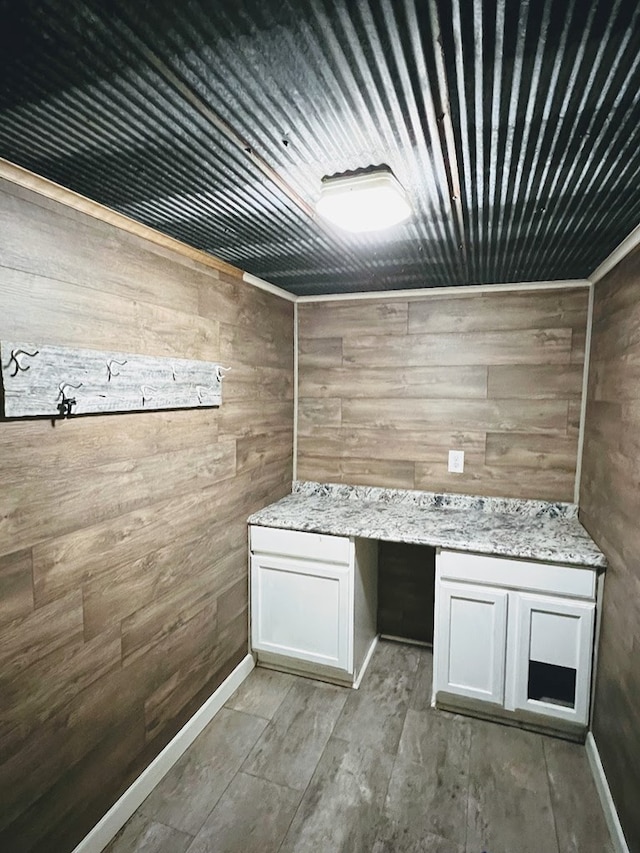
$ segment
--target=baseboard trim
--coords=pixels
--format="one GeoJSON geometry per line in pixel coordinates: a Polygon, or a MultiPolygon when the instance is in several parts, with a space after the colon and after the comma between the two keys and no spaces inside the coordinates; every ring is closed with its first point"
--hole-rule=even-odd
{"type": "Polygon", "coordinates": [[[589,731],[587,735],[585,745],[590,766],[603,809],[605,818],[615,849],[617,853],[630,853],[610,790],[593,733],[589,731]]]}
{"type": "Polygon", "coordinates": [[[358,689],[368,667],[378,643],[380,636],[378,633],[372,641],[364,658],[356,679],[353,685],[353,689],[358,689]]]}
{"type": "Polygon", "coordinates": [[[254,668],[255,664],[253,657],[248,654],[151,763],[147,767],[96,825],[74,849],[73,853],[100,853],[125,824],[154,788],[197,737],[254,668]]]}

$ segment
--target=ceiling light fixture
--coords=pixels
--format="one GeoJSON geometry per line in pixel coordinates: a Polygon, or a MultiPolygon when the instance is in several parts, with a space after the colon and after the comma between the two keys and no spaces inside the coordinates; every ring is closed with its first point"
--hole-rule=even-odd
{"type": "Polygon", "coordinates": [[[316,206],[317,212],[332,223],[348,231],[356,233],[381,230],[403,222],[411,215],[411,209],[405,191],[388,167],[376,167],[376,168],[326,177],[322,181],[321,194],[316,206]]]}

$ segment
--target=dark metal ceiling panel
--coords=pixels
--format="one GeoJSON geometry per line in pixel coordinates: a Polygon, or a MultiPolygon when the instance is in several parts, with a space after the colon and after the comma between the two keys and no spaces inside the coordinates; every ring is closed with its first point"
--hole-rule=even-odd
{"type": "Polygon", "coordinates": [[[387,0],[235,0],[145,0],[0,0],[0,155],[298,294],[586,277],[640,221],[640,5],[634,0],[387,0]],[[415,213],[409,222],[377,235],[349,236],[318,221],[313,212],[323,175],[388,163],[407,190],[415,213]]]}

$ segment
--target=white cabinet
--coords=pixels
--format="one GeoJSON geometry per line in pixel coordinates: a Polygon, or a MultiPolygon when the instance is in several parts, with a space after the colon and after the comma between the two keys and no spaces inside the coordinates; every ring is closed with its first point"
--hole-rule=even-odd
{"type": "Polygon", "coordinates": [[[251,628],[251,646],[261,663],[287,670],[314,675],[343,683],[353,684],[358,680],[376,636],[377,590],[377,543],[365,540],[253,526],[250,530],[251,628]]]}
{"type": "Polygon", "coordinates": [[[317,562],[296,560],[275,555],[255,554],[251,556],[253,648],[348,671],[352,661],[353,611],[351,607],[353,577],[348,565],[339,566],[317,562]]]}
{"type": "Polygon", "coordinates": [[[504,695],[505,656],[507,613],[507,592],[469,584],[443,581],[439,584],[437,623],[436,630],[439,643],[437,662],[437,682],[441,688],[459,695],[502,704],[504,695]]]}
{"type": "Polygon", "coordinates": [[[481,713],[575,734],[584,730],[588,721],[595,611],[596,571],[589,569],[442,551],[436,558],[436,630],[434,638],[434,700],[443,707],[466,707],[481,713]]]}

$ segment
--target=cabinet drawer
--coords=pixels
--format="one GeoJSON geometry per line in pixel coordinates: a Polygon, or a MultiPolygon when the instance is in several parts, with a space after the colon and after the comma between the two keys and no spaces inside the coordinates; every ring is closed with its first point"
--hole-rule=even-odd
{"type": "Polygon", "coordinates": [[[275,554],[290,557],[297,557],[329,563],[346,565],[350,564],[351,544],[349,537],[343,537],[274,528],[251,525],[251,550],[255,553],[275,554]]]}
{"type": "Polygon", "coordinates": [[[438,561],[442,579],[460,580],[509,588],[591,599],[595,599],[596,579],[596,572],[592,569],[543,563],[536,563],[523,560],[448,551],[443,551],[439,554],[438,561]]]}

